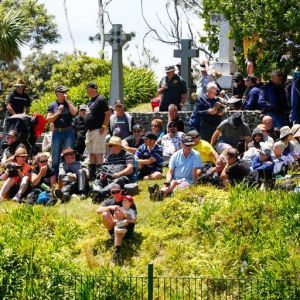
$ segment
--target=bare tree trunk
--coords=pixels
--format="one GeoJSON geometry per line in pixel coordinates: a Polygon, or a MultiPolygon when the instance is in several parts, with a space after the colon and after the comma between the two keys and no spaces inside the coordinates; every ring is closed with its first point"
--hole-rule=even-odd
{"type": "Polygon", "coordinates": [[[66,21],[69,34],[70,38],[72,42],[75,55],[79,54],[78,53],[78,51],[76,47],[75,40],[72,33],[70,24],[68,16],[68,13],[66,0],[63,0],[63,4],[65,16],[66,21]]]}
{"type": "Polygon", "coordinates": [[[105,32],[104,19],[104,11],[103,2],[102,0],[98,0],[98,5],[99,9],[98,13],[99,23],[99,31],[100,49],[100,58],[103,59],[104,59],[104,53],[105,41],[104,37],[105,32]]]}

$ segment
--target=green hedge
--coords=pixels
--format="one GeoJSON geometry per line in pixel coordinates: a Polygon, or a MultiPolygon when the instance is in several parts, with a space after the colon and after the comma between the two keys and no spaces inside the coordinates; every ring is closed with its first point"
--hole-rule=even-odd
{"type": "MultiPolygon", "coordinates": [[[[131,68],[133,69],[124,68],[124,95],[126,108],[129,108],[141,103],[149,102],[151,98],[155,97],[157,86],[154,73],[143,68],[131,68]]],[[[70,88],[69,96],[76,106],[78,106],[83,103],[87,104],[88,98],[86,94],[86,87],[88,80],[81,83],[80,85],[70,88]]],[[[51,102],[55,101],[55,96],[54,92],[49,92],[44,94],[44,96],[36,100],[32,103],[31,112],[37,112],[46,115],[48,106],[51,102]]],[[[99,92],[102,95],[107,99],[109,98],[110,88],[110,73],[92,80],[97,83],[99,92]]]]}

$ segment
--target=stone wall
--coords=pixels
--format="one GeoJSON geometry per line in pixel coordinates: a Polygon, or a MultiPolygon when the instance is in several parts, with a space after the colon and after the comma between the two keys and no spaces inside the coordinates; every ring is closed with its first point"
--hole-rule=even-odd
{"type": "MultiPolygon", "coordinates": [[[[161,118],[165,127],[167,124],[167,112],[149,112],[145,113],[131,113],[135,121],[135,123],[139,123],[140,124],[144,127],[146,131],[150,130],[150,126],[151,120],[157,118],[161,118]]],[[[245,122],[249,125],[251,132],[261,121],[263,116],[261,112],[255,111],[244,111],[242,112],[245,122]]],[[[185,112],[179,112],[179,115],[181,119],[185,122],[186,128],[188,128],[188,122],[191,114],[192,113],[187,111],[185,112]]],[[[229,112],[225,114],[224,119],[228,117],[233,112],[229,112]]]]}

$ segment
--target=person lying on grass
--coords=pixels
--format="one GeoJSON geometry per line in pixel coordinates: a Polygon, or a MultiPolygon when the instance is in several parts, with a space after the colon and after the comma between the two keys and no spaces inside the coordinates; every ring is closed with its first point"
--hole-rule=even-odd
{"type": "Polygon", "coordinates": [[[103,223],[111,237],[114,239],[115,249],[113,256],[113,262],[118,263],[120,259],[120,250],[122,243],[123,239],[128,239],[132,237],[134,230],[136,220],[137,210],[132,197],[128,196],[124,196],[122,193],[121,186],[118,184],[111,184],[110,190],[111,198],[106,199],[102,204],[97,210],[97,214],[101,214],[103,223]],[[120,221],[124,221],[121,224],[120,221]]]}

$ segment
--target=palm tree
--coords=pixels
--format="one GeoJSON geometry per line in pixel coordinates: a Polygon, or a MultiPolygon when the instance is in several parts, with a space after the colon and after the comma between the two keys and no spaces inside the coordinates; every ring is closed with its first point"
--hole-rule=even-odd
{"type": "Polygon", "coordinates": [[[25,44],[25,33],[27,29],[27,23],[24,16],[22,12],[18,10],[14,10],[10,9],[7,13],[2,12],[4,13],[3,19],[0,14],[0,61],[10,62],[15,59],[21,57],[21,46],[25,44]]]}

